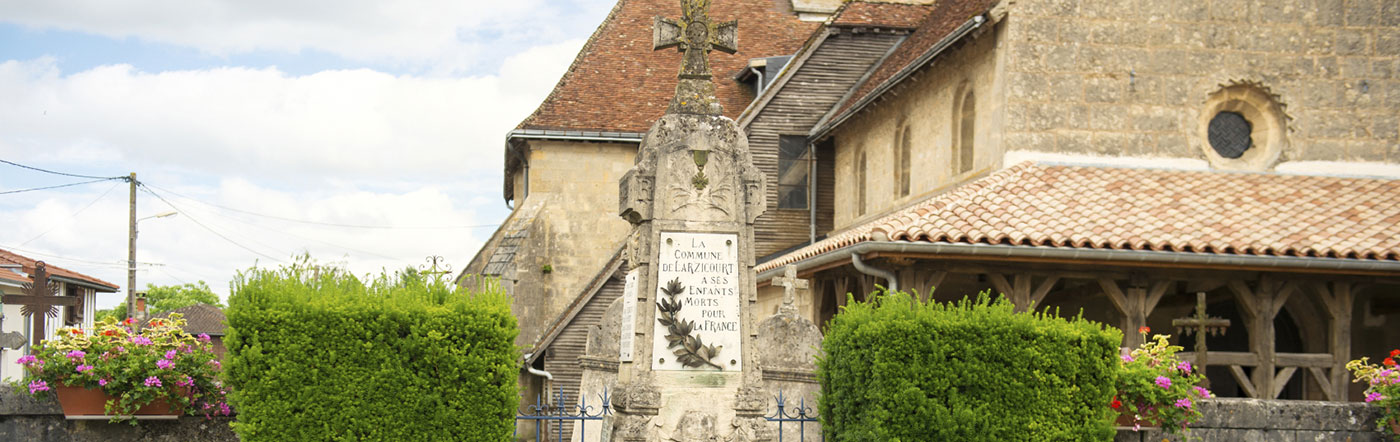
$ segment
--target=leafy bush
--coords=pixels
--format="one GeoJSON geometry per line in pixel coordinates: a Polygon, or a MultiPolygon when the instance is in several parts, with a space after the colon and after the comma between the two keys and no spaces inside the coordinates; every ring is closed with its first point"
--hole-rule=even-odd
{"type": "Polygon", "coordinates": [[[1121,332],[1081,318],[1065,320],[1048,313],[1013,313],[1013,305],[1003,299],[992,303],[985,292],[978,299],[946,304],[923,304],[904,292],[879,296],[871,303],[851,303],[831,321],[817,366],[822,392],[819,405],[823,429],[829,441],[1110,441],[1114,436],[1108,404],[1113,396],[1121,332]]]}
{"type": "Polygon", "coordinates": [[[242,441],[502,441],[511,436],[518,399],[516,380],[518,354],[512,343],[518,331],[505,294],[492,284],[473,291],[451,287],[441,281],[381,277],[367,285],[341,269],[314,265],[307,260],[276,270],[253,269],[237,276],[228,312],[228,374],[239,419],[233,426],[242,441]]]}

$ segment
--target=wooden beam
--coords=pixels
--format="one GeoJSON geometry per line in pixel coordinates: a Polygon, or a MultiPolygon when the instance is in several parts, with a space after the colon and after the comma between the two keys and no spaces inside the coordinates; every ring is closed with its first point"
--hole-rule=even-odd
{"type": "Polygon", "coordinates": [[[1156,306],[1163,297],[1167,290],[1175,281],[1164,280],[1162,281],[1158,281],[1153,283],[1148,291],[1146,302],[1144,306],[1145,313],[1148,317],[1154,311],[1156,306]]]}
{"type": "Polygon", "coordinates": [[[1051,276],[1044,279],[1038,287],[1032,293],[1030,299],[1033,305],[1039,306],[1042,302],[1044,298],[1048,293],[1061,278],[1057,276],[1051,276]]]}
{"type": "Polygon", "coordinates": [[[1253,398],[1259,398],[1254,385],[1239,365],[1230,365],[1230,371],[1240,387],[1244,390],[1247,396],[1253,398]]]}
{"type": "Polygon", "coordinates": [[[988,273],[986,274],[988,281],[992,283],[993,287],[1010,300],[1014,301],[1013,297],[1014,291],[1011,285],[1003,275],[998,273],[988,273]]]}
{"type": "MultiPolygon", "coordinates": [[[[1208,351],[1208,360],[1214,365],[1233,365],[1253,367],[1259,364],[1258,355],[1250,352],[1209,351],[1208,351]]],[[[1195,352],[1182,352],[1177,354],[1182,359],[1196,360],[1195,352]]]]}
{"type": "Polygon", "coordinates": [[[1310,367],[1327,368],[1332,367],[1334,360],[1333,354],[1328,353],[1276,353],[1275,358],[1276,366],[1310,367]]]}
{"type": "MultiPolygon", "coordinates": [[[[1108,297],[1110,301],[1121,314],[1125,315],[1129,314],[1126,297],[1119,287],[1116,281],[1108,279],[1098,279],[1098,282],[1104,293],[1108,297]]],[[[1135,333],[1137,330],[1124,330],[1125,333],[1135,333]]]]}
{"type": "Polygon", "coordinates": [[[1329,380],[1329,377],[1324,374],[1322,368],[1316,367],[1307,367],[1308,372],[1312,374],[1313,379],[1317,382],[1324,393],[1327,400],[1334,401],[1338,401],[1336,394],[1338,393],[1329,380]]]}
{"type": "Polygon", "coordinates": [[[1281,393],[1282,389],[1284,389],[1288,382],[1296,371],[1298,367],[1285,367],[1279,371],[1273,380],[1273,389],[1269,398],[1270,399],[1276,399],[1281,393]]]}

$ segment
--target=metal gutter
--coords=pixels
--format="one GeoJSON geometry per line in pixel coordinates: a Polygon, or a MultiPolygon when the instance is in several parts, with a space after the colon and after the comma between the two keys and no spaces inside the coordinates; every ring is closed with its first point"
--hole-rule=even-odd
{"type": "MultiPolygon", "coordinates": [[[[998,258],[1041,259],[1092,261],[1111,261],[1130,266],[1136,264],[1178,265],[1219,268],[1240,267],[1268,268],[1289,271],[1383,273],[1400,274],[1400,261],[1388,261],[1276,256],[1226,255],[1155,251],[1067,248],[1058,247],[973,244],[890,242],[867,241],[827,252],[795,263],[800,271],[827,266],[848,259],[853,254],[861,255],[878,252],[998,258]]],[[[766,281],[782,274],[782,267],[758,273],[756,281],[766,281]]]]}
{"type": "Polygon", "coordinates": [[[839,115],[835,120],[823,125],[819,125],[815,127],[809,138],[816,140],[821,139],[839,125],[861,110],[890,89],[920,69],[931,60],[940,54],[954,43],[978,28],[987,21],[985,14],[979,14],[966,21],[950,34],[942,39],[931,48],[867,94],[847,111],[839,115]]]}

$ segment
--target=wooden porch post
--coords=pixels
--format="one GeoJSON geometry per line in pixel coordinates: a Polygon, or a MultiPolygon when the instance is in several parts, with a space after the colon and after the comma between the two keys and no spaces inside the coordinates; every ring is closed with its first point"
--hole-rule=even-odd
{"type": "Polygon", "coordinates": [[[1158,281],[1145,288],[1138,286],[1129,287],[1126,292],[1120,288],[1116,281],[1109,279],[1099,279],[1098,282],[1104,293],[1123,316],[1122,328],[1124,335],[1124,346],[1134,349],[1143,343],[1142,337],[1137,331],[1145,325],[1148,317],[1170,286],[1171,281],[1158,281]]]}
{"type": "Polygon", "coordinates": [[[1276,371],[1275,329],[1273,323],[1275,317],[1295,288],[1294,284],[1261,278],[1256,290],[1252,290],[1244,281],[1236,280],[1230,281],[1227,285],[1234,293],[1242,308],[1241,312],[1250,336],[1250,349],[1259,358],[1251,378],[1254,387],[1251,396],[1263,399],[1275,399],[1280,393],[1286,381],[1297,368],[1293,367],[1280,373],[1276,371]]]}
{"type": "Polygon", "coordinates": [[[1047,294],[1059,280],[1060,276],[1049,276],[1038,285],[1033,284],[1033,277],[1029,274],[1015,274],[1009,283],[1003,274],[993,273],[987,273],[988,279],[998,291],[1006,295],[1015,307],[1015,311],[1020,312],[1026,311],[1033,306],[1038,306],[1047,294]]]}
{"type": "MultiPolygon", "coordinates": [[[[1330,287],[1324,282],[1313,286],[1326,308],[1331,319],[1330,336],[1330,349],[1334,359],[1330,375],[1329,396],[1333,401],[1348,402],[1349,374],[1345,367],[1351,356],[1351,323],[1354,300],[1351,284],[1346,282],[1334,282],[1330,287]]],[[[1321,379],[1320,372],[1314,372],[1314,376],[1321,379]]]]}

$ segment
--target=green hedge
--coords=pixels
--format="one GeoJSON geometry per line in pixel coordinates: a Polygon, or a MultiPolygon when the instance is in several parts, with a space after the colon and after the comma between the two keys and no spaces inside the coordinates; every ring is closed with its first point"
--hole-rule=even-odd
{"type": "Polygon", "coordinates": [[[1046,313],[1013,313],[1013,306],[1003,299],[992,303],[985,292],[978,299],[946,304],[923,304],[903,292],[877,297],[873,303],[852,303],[831,321],[817,366],[822,392],[819,405],[823,429],[829,441],[1111,441],[1114,435],[1109,404],[1113,396],[1121,331],[1079,318],[1068,320],[1046,313]]]}
{"type": "Polygon", "coordinates": [[[228,374],[238,421],[233,426],[243,442],[274,441],[502,441],[511,438],[517,401],[517,352],[512,343],[518,331],[506,295],[493,286],[471,291],[425,281],[411,274],[399,279],[383,277],[367,285],[342,270],[308,264],[304,261],[278,270],[254,270],[238,275],[228,308],[228,374]]]}

